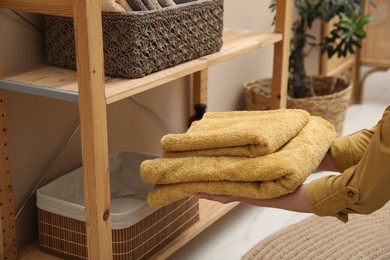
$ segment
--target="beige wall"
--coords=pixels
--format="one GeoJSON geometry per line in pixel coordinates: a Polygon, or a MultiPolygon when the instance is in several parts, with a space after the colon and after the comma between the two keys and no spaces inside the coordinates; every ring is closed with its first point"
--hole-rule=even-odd
{"type": "MultiPolygon", "coordinates": [[[[9,145],[14,187],[14,199],[16,210],[19,209],[43,174],[48,172],[43,184],[80,165],[80,137],[77,131],[72,141],[63,146],[78,124],[78,108],[77,104],[8,91],[6,91],[6,104],[9,135],[9,145]],[[57,152],[64,148],[56,160],[57,152]]],[[[184,78],[135,96],[150,108],[156,111],[170,123],[168,124],[130,98],[108,106],[109,140],[110,152],[127,149],[156,154],[160,154],[159,141],[164,134],[171,132],[185,131],[187,119],[190,115],[190,77],[184,78]]],[[[209,74],[208,111],[219,111],[244,109],[242,86],[244,82],[271,75],[273,48],[268,47],[211,68],[209,74]]],[[[0,61],[6,74],[21,69],[39,64],[44,61],[44,35],[27,24],[13,13],[7,10],[0,10],[0,61]]],[[[268,10],[269,1],[247,0],[243,1],[225,0],[225,27],[250,30],[273,31],[271,24],[273,15],[268,10]]],[[[17,219],[17,239],[19,245],[24,245],[37,237],[35,194],[17,219]]],[[[28,18],[43,29],[43,20],[41,16],[26,14],[28,18]]]]}

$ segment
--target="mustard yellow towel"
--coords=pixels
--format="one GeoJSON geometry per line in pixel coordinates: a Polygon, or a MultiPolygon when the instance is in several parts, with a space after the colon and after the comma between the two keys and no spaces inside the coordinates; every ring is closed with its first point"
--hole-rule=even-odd
{"type": "Polygon", "coordinates": [[[274,153],[252,158],[218,157],[159,158],[145,161],[141,164],[141,177],[145,182],[157,184],[152,190],[148,197],[149,204],[154,207],[159,207],[200,192],[221,195],[229,195],[263,199],[277,197],[292,192],[305,181],[308,175],[316,169],[332,143],[336,135],[334,128],[329,122],[318,117],[310,117],[309,123],[303,128],[299,134],[279,150],[274,153]]]}
{"type": "Polygon", "coordinates": [[[164,152],[162,157],[209,156],[239,156],[254,157],[266,154],[272,153],[277,150],[300,132],[300,131],[307,123],[310,117],[309,113],[303,110],[295,109],[277,109],[279,110],[261,111],[243,111],[221,112],[211,112],[205,113],[204,117],[199,121],[193,123],[186,133],[182,134],[169,134],[164,136],[161,140],[161,146],[164,152]]]}

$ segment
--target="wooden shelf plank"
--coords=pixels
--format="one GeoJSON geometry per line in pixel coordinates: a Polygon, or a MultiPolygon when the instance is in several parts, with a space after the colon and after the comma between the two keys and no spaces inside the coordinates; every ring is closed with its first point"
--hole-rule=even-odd
{"type": "Polygon", "coordinates": [[[19,250],[18,255],[19,256],[19,260],[58,260],[62,259],[45,253],[39,250],[38,245],[35,241],[34,243],[30,244],[23,248],[19,250]]]}
{"type": "MultiPolygon", "coordinates": [[[[154,73],[142,78],[136,79],[129,79],[106,77],[105,82],[106,100],[107,104],[113,103],[144,91],[154,88],[182,77],[200,71],[217,64],[263,47],[273,44],[282,40],[282,35],[280,34],[243,31],[225,30],[223,39],[224,43],[222,48],[219,52],[209,55],[154,73]]],[[[70,94],[69,100],[75,100],[74,95],[78,93],[77,76],[75,71],[51,66],[44,66],[4,78],[8,85],[18,81],[19,87],[13,90],[39,95],[44,95],[44,92],[51,92],[58,93],[58,99],[65,99],[66,93],[70,94]],[[39,86],[39,91],[33,92],[32,85],[39,86]],[[24,83],[27,91],[22,91],[20,83],[24,83]]],[[[0,87],[4,88],[5,84],[0,82],[0,87]]],[[[55,97],[54,93],[46,96],[55,97]]],[[[12,86],[7,88],[12,90],[12,86]]]]}
{"type": "Polygon", "coordinates": [[[0,3],[0,9],[2,8],[30,12],[34,13],[47,14],[62,16],[73,16],[73,9],[72,0],[2,0],[0,3]]]}
{"type": "MultiPolygon", "coordinates": [[[[204,200],[199,201],[200,214],[200,220],[188,229],[183,232],[176,238],[168,244],[156,254],[151,259],[166,259],[175,252],[199,234],[204,230],[215,222],[231,210],[238,205],[238,203],[222,204],[215,202],[204,200]]],[[[33,243],[23,248],[19,251],[19,260],[56,260],[60,258],[58,258],[47,254],[39,250],[37,243],[33,243]]]]}

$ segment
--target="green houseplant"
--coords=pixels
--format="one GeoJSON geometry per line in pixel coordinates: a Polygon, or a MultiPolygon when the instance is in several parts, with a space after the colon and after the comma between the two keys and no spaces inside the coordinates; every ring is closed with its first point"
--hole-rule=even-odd
{"type": "MultiPolygon", "coordinates": [[[[309,76],[306,71],[304,61],[308,54],[312,48],[318,48],[330,58],[335,55],[342,57],[355,53],[357,48],[360,48],[360,40],[364,38],[366,34],[364,27],[370,20],[369,15],[363,13],[364,5],[364,1],[360,0],[295,0],[295,5],[297,12],[297,17],[293,22],[290,48],[289,65],[288,97],[287,104],[287,108],[300,108],[308,110],[311,114],[321,116],[327,119],[335,126],[338,133],[341,134],[343,124],[345,115],[345,111],[349,104],[352,91],[352,87],[349,80],[339,77],[309,76]],[[332,29],[330,33],[322,42],[317,39],[308,33],[315,21],[320,21],[326,23],[332,22],[332,29]]],[[[271,86],[272,79],[263,79],[244,84],[246,102],[248,109],[268,109],[267,103],[271,94],[271,86]]],[[[276,0],[271,0],[270,8],[273,12],[276,6],[276,0]]],[[[374,4],[371,0],[369,4],[374,4]]]]}
{"type": "MultiPolygon", "coordinates": [[[[289,84],[289,95],[295,98],[302,98],[307,96],[308,88],[304,81],[307,76],[304,60],[307,55],[307,46],[316,47],[320,47],[322,51],[327,54],[329,58],[337,54],[338,57],[344,57],[351,53],[355,53],[356,48],[360,48],[360,40],[364,38],[366,34],[363,27],[369,22],[369,14],[363,14],[364,1],[360,0],[295,0],[295,5],[298,13],[298,17],[294,22],[292,28],[292,36],[290,48],[289,69],[291,80],[289,84]],[[307,33],[317,19],[323,22],[329,22],[335,18],[337,19],[329,36],[327,36],[323,42],[318,42],[315,37],[307,33]]],[[[270,6],[271,10],[275,10],[276,0],[273,0],[270,6]]]]}

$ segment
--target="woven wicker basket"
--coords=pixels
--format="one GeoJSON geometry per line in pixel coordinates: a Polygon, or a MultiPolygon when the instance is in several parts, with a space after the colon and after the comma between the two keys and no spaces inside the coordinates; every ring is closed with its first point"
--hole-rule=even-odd
{"type": "MultiPolygon", "coordinates": [[[[154,158],[154,156],[130,151],[122,151],[110,155],[110,181],[111,203],[112,239],[113,259],[117,260],[126,259],[146,259],[150,257],[199,220],[199,206],[197,197],[187,198],[157,209],[152,208],[147,204],[146,197],[153,186],[143,182],[139,175],[139,166],[144,160],[154,158]]],[[[68,173],[38,189],[37,194],[39,238],[39,246],[42,251],[67,259],[88,259],[88,253],[86,239],[86,234],[83,178],[82,167],[68,173]]]]}
{"type": "MultiPolygon", "coordinates": [[[[223,18],[223,0],[174,0],[178,5],[151,11],[115,13],[103,13],[102,18],[105,72],[106,76],[129,78],[139,78],[147,75],[176,65],[191,60],[219,51],[222,46],[223,18]]],[[[76,69],[73,20],[67,17],[53,16],[46,16],[46,45],[48,64],[72,69],[76,69]]]]}
{"type": "MultiPolygon", "coordinates": [[[[199,214],[198,199],[194,197],[192,198],[175,202],[159,209],[137,223],[127,228],[112,230],[113,260],[137,259],[147,259],[153,255],[185,230],[190,227],[199,220],[199,214]]],[[[85,222],[60,215],[40,209],[38,209],[39,229],[39,249],[45,252],[66,259],[88,259],[87,252],[85,222]]]]}
{"type": "MultiPolygon", "coordinates": [[[[311,95],[310,97],[302,98],[298,99],[289,97],[287,99],[287,108],[296,109],[303,109],[307,111],[312,115],[319,116],[329,121],[335,128],[338,134],[341,135],[342,133],[346,110],[349,106],[352,92],[352,84],[344,78],[340,77],[310,76],[305,80],[309,87],[311,95]]],[[[244,93],[246,104],[248,110],[266,110],[270,109],[270,104],[272,80],[271,77],[250,82],[244,84],[244,93]]]]}

